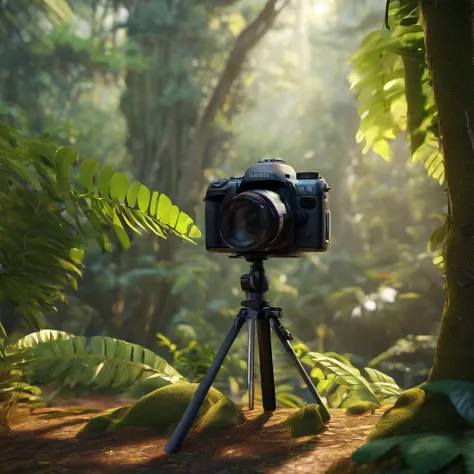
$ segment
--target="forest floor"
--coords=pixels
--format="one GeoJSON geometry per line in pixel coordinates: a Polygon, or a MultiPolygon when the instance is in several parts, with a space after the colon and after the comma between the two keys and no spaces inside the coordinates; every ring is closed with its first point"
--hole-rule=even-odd
{"type": "Polygon", "coordinates": [[[76,436],[87,421],[101,411],[132,402],[124,399],[102,397],[94,399],[85,399],[59,403],[53,408],[38,409],[31,413],[26,409],[19,409],[11,419],[12,433],[0,437],[0,474],[23,473],[64,474],[150,474],[154,473],[181,474],[230,474],[235,473],[282,474],[303,473],[320,474],[337,472],[332,466],[346,458],[363,443],[383,411],[357,417],[345,415],[344,410],[331,410],[332,419],[325,432],[317,436],[294,439],[290,437],[284,423],[288,414],[295,410],[282,408],[271,414],[264,414],[260,407],[245,413],[249,421],[243,425],[206,436],[191,432],[182,447],[182,452],[170,455],[163,451],[170,433],[159,435],[140,428],[134,428],[105,436],[101,435],[76,436]]]}

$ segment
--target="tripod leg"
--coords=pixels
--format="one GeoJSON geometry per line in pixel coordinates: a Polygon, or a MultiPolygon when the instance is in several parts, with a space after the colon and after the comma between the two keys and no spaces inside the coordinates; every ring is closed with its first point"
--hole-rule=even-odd
{"type": "Polygon", "coordinates": [[[255,363],[254,365],[255,343],[255,320],[251,318],[248,322],[248,382],[249,410],[254,410],[254,392],[255,382],[254,371],[255,363]]]}
{"type": "Polygon", "coordinates": [[[257,323],[258,325],[258,339],[262,393],[263,407],[265,411],[274,411],[276,407],[275,385],[274,378],[271,341],[270,332],[270,323],[268,319],[259,319],[257,323]]]}
{"type": "Polygon", "coordinates": [[[284,348],[296,365],[297,369],[320,408],[320,413],[324,422],[328,422],[330,419],[330,415],[310,377],[301,363],[289,341],[290,335],[277,318],[272,318],[273,323],[273,327],[284,348]]]}
{"type": "Polygon", "coordinates": [[[242,327],[245,321],[244,316],[238,315],[234,322],[234,324],[225,339],[214,359],[206,374],[202,380],[170,440],[164,450],[169,453],[173,453],[179,451],[182,443],[187,435],[210,388],[225,358],[242,327]]]}

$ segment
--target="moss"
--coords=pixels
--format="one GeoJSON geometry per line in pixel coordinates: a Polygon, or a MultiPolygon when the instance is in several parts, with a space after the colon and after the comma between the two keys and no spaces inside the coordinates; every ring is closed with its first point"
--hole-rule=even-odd
{"type": "Polygon", "coordinates": [[[121,420],[128,410],[129,410],[130,406],[125,406],[119,408],[108,410],[101,414],[91,419],[82,430],[82,433],[100,433],[108,431],[113,428],[114,424],[121,420]]]}
{"type": "Polygon", "coordinates": [[[246,419],[241,409],[231,400],[225,397],[212,406],[200,419],[196,427],[197,431],[204,432],[209,432],[234,426],[241,424],[246,421],[246,419]]]}
{"type": "Polygon", "coordinates": [[[369,402],[365,401],[361,401],[357,403],[353,405],[352,405],[346,409],[346,414],[349,415],[361,415],[370,412],[370,413],[374,413],[377,406],[369,402]]]}
{"type": "MultiPolygon", "coordinates": [[[[156,390],[139,399],[135,404],[109,411],[90,420],[81,432],[86,433],[100,433],[114,431],[126,427],[134,426],[151,428],[159,430],[168,428],[179,421],[184,413],[191,399],[199,385],[188,383],[177,383],[156,390]]],[[[198,413],[197,424],[199,430],[213,429],[233,426],[245,421],[245,416],[240,408],[215,389],[211,388],[198,413]]]]}
{"type": "Polygon", "coordinates": [[[307,405],[299,409],[288,416],[287,421],[292,437],[299,437],[319,434],[324,430],[325,426],[321,415],[319,406],[315,404],[307,405]]]}
{"type": "Polygon", "coordinates": [[[449,399],[444,396],[427,394],[421,389],[417,387],[402,393],[393,407],[388,409],[383,415],[369,436],[369,441],[386,437],[422,433],[454,433],[463,431],[469,428],[468,423],[459,415],[449,399]]]}

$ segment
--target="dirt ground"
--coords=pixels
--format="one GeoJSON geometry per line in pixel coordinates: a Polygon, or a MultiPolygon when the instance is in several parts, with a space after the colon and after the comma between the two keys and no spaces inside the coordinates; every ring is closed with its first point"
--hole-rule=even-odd
{"type": "Polygon", "coordinates": [[[272,414],[264,414],[260,407],[245,413],[249,421],[243,425],[206,436],[191,432],[182,447],[181,452],[171,455],[163,451],[170,433],[158,434],[136,428],[108,435],[75,437],[88,420],[102,410],[129,403],[126,399],[102,398],[64,402],[56,407],[36,410],[31,414],[23,410],[12,419],[13,429],[12,433],[0,437],[0,473],[11,474],[16,473],[117,474],[134,473],[141,474],[164,473],[222,474],[241,473],[276,474],[308,473],[319,474],[337,472],[330,467],[348,456],[362,444],[383,411],[356,417],[346,416],[343,410],[331,410],[332,419],[326,431],[319,436],[292,439],[285,428],[285,418],[294,410],[281,408],[272,414]]]}

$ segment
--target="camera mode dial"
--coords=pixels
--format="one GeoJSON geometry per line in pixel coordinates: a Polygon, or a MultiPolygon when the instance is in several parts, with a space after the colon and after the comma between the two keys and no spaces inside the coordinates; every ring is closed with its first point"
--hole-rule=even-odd
{"type": "Polygon", "coordinates": [[[286,163],[286,161],[282,159],[278,158],[272,158],[268,159],[263,159],[258,161],[258,163],[286,163]]]}
{"type": "Polygon", "coordinates": [[[212,182],[212,186],[216,188],[221,187],[226,184],[229,180],[228,179],[220,178],[218,179],[217,179],[212,182]]]}

